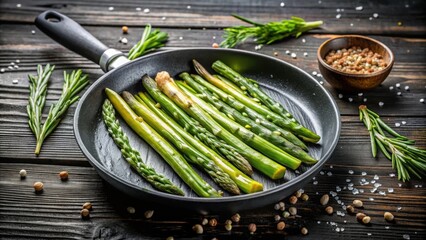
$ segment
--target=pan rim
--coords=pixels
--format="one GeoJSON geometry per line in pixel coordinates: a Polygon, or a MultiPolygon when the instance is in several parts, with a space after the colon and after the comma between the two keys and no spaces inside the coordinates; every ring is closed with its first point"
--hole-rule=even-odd
{"type": "Polygon", "coordinates": [[[87,89],[78,102],[74,117],[73,128],[74,134],[78,145],[83,153],[90,163],[97,170],[108,176],[112,179],[137,191],[143,191],[148,194],[170,200],[170,199],[185,202],[196,202],[201,204],[224,203],[244,201],[268,196],[281,191],[285,188],[289,188],[305,180],[311,175],[320,170],[323,166],[330,158],[336,147],[340,137],[341,127],[340,112],[336,102],[329,92],[317,81],[304,70],[288,62],[266,55],[250,51],[235,49],[218,49],[198,47],[192,47],[190,48],[182,48],[157,52],[126,63],[118,68],[106,73],[99,78],[87,89]],[[103,82],[110,74],[121,69],[127,65],[136,64],[144,59],[163,54],[167,54],[171,52],[198,51],[202,50],[232,52],[255,56],[278,62],[296,70],[306,76],[307,79],[316,85],[325,96],[337,117],[332,120],[336,122],[337,130],[333,136],[330,147],[318,161],[318,163],[314,165],[301,175],[291,180],[280,185],[260,192],[215,198],[209,198],[186,196],[180,196],[158,191],[154,189],[142,188],[117,176],[100,163],[89,151],[86,147],[79,132],[79,125],[78,120],[81,109],[85,100],[97,86],[103,82]]]}

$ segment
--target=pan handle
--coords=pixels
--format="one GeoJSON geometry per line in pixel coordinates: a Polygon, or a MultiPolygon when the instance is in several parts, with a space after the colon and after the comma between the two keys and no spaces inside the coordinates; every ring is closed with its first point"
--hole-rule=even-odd
{"type": "Polygon", "coordinates": [[[47,10],[36,17],[35,24],[38,28],[51,38],[72,51],[81,55],[98,64],[106,72],[111,69],[108,67],[110,63],[118,58],[124,63],[124,57],[119,57],[125,55],[123,53],[117,50],[109,48],[84,29],[83,27],[73,20],[62,14],[52,10],[47,10]]]}

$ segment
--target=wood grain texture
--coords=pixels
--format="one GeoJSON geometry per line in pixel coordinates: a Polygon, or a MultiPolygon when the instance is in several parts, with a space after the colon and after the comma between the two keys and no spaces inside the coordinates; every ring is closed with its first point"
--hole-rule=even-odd
{"type": "Polygon", "coordinates": [[[423,1],[407,1],[396,3],[389,0],[377,2],[372,1],[360,3],[365,8],[361,11],[355,11],[355,3],[349,2],[321,1],[316,0],[304,1],[290,0],[285,2],[285,7],[280,7],[280,1],[246,1],[242,0],[234,1],[216,1],[212,0],[204,1],[144,1],[128,0],[119,2],[113,1],[84,1],[62,2],[45,0],[39,1],[19,1],[23,5],[18,9],[14,0],[5,0],[0,5],[0,20],[9,22],[26,23],[32,23],[37,15],[46,9],[54,9],[67,15],[84,25],[120,26],[124,25],[137,26],[142,26],[148,23],[158,26],[208,28],[219,28],[243,24],[229,15],[233,13],[241,14],[259,22],[276,21],[293,16],[300,16],[309,21],[321,20],[325,22],[321,30],[314,30],[318,32],[337,33],[380,34],[404,36],[422,36],[426,30],[424,25],[425,17],[423,10],[425,6],[423,1]],[[340,19],[336,19],[336,9],[344,9],[340,19]],[[137,7],[150,10],[150,12],[136,11],[137,7]],[[373,13],[379,13],[379,19],[373,18],[373,13]],[[109,7],[114,7],[113,11],[108,11],[109,7]],[[398,26],[397,22],[402,22],[403,26],[398,26]]]}
{"type": "MultiPolygon", "coordinates": [[[[295,239],[335,239],[402,239],[406,233],[413,239],[426,239],[426,185],[423,180],[400,184],[394,176],[390,161],[380,154],[377,159],[371,157],[368,133],[358,118],[357,107],[363,103],[381,115],[390,126],[406,121],[397,131],[417,141],[416,145],[424,149],[426,145],[426,106],[418,101],[426,96],[426,51],[425,2],[416,0],[398,1],[339,2],[334,0],[235,1],[171,1],[113,1],[107,0],[77,1],[24,0],[17,2],[13,0],[2,0],[0,4],[0,68],[6,68],[6,73],[0,73],[0,239],[165,239],[169,236],[179,239],[280,239],[287,237],[295,239]],[[56,131],[47,139],[39,157],[34,156],[35,139],[27,125],[26,107],[28,99],[28,74],[36,74],[36,64],[55,64],[56,68],[48,88],[47,107],[59,98],[62,85],[62,71],[82,68],[92,83],[103,74],[98,66],[59,45],[39,31],[33,24],[34,18],[46,9],[55,9],[73,18],[108,46],[127,52],[139,38],[145,24],[149,23],[169,33],[170,39],[165,49],[189,47],[209,47],[221,41],[222,28],[241,24],[230,13],[237,13],[259,22],[279,20],[296,15],[309,21],[324,20],[324,25],[297,39],[291,39],[255,50],[257,44],[250,40],[236,48],[276,57],[293,64],[310,73],[317,70],[316,51],[321,43],[337,34],[364,34],[383,42],[395,53],[396,61],[391,73],[383,85],[369,92],[346,94],[334,91],[322,78],[316,77],[333,96],[339,107],[342,117],[342,133],[335,152],[320,174],[303,188],[310,198],[307,202],[297,201],[298,216],[284,220],[287,226],[284,231],[276,230],[275,214],[283,214],[271,205],[240,213],[242,222],[233,225],[231,233],[224,230],[224,223],[233,213],[210,214],[205,216],[192,212],[184,212],[175,206],[159,206],[150,202],[130,198],[104,182],[90,165],[79,149],[74,138],[72,126],[75,105],[71,107],[56,131]],[[367,226],[357,223],[354,216],[328,216],[318,203],[321,194],[335,192],[338,198],[332,198],[329,203],[335,210],[345,212],[337,201],[349,204],[355,199],[361,199],[365,204],[363,211],[372,217],[372,224],[367,226]],[[196,235],[191,229],[194,224],[199,223],[203,217],[218,219],[217,227],[204,226],[204,235],[196,235]],[[90,220],[81,220],[80,215],[81,205],[90,200],[94,206],[90,220]],[[45,192],[35,195],[32,186],[36,180],[45,183],[45,192]],[[388,224],[383,218],[383,211],[391,211],[397,220],[388,224]],[[57,174],[62,170],[70,171],[70,180],[62,183],[57,174]],[[257,232],[253,235],[248,234],[247,225],[257,223],[257,232]],[[153,219],[145,219],[144,210],[155,209],[153,219]],[[6,67],[18,59],[19,68],[12,71],[6,67]],[[303,225],[309,229],[309,236],[301,236],[300,229],[303,225]],[[123,36],[120,28],[124,25],[130,26],[129,34],[123,36]],[[19,169],[28,170],[28,177],[20,180],[19,169]],[[125,210],[129,206],[136,207],[136,214],[132,215],[125,210]],[[285,54],[286,50],[297,53],[296,60],[285,54]],[[118,42],[121,36],[129,39],[127,46],[118,42]],[[374,182],[382,184],[376,192],[371,192],[374,182]],[[364,192],[354,196],[350,186],[364,192]],[[355,6],[363,6],[363,11],[356,11],[355,6]],[[378,18],[368,19],[378,12],[378,18]],[[336,227],[345,229],[336,233],[336,227]],[[379,107],[378,102],[383,102],[385,106],[379,107]],[[393,188],[395,192],[389,193],[388,188],[393,188]],[[336,14],[341,14],[341,19],[336,19],[336,14]],[[146,8],[150,9],[149,13],[142,12],[146,8]],[[285,1],[285,7],[278,6],[285,1]]],[[[288,199],[284,199],[287,210],[290,205],[288,199]]]]}
{"type": "MultiPolygon", "coordinates": [[[[186,238],[201,238],[191,231],[192,224],[200,223],[203,216],[195,213],[183,212],[172,206],[164,207],[126,197],[103,182],[92,168],[56,165],[0,163],[0,235],[1,239],[36,238],[56,238],[69,239],[92,238],[140,238],[142,233],[145,239],[164,239],[168,236],[173,236],[177,239],[186,238]],[[88,200],[94,205],[90,220],[82,220],[79,214],[82,204],[88,200]],[[32,184],[36,181],[42,181],[44,185],[44,193],[35,195],[32,184]],[[67,182],[59,181],[58,172],[66,169],[70,176],[67,182]],[[154,217],[148,220],[142,214],[149,209],[154,209],[154,217]],[[27,169],[28,175],[26,179],[20,179],[18,172],[23,168],[27,169]],[[126,212],[128,205],[136,208],[136,214],[132,215],[126,212]]],[[[425,227],[426,201],[422,196],[426,193],[425,188],[415,188],[414,185],[405,184],[399,187],[395,177],[389,177],[390,166],[373,166],[366,169],[360,166],[350,165],[341,166],[339,162],[332,161],[323,169],[325,173],[332,172],[332,176],[319,174],[315,179],[319,184],[309,183],[303,190],[311,197],[306,203],[300,199],[295,205],[298,209],[298,217],[284,220],[287,226],[285,231],[277,231],[274,216],[283,212],[274,210],[274,206],[267,206],[249,211],[240,212],[241,220],[239,224],[234,224],[231,233],[224,230],[224,222],[231,217],[233,213],[213,214],[204,216],[209,219],[216,218],[219,224],[215,227],[206,226],[202,238],[237,239],[245,239],[249,237],[247,226],[251,223],[257,223],[256,239],[276,239],[287,235],[297,239],[303,239],[299,232],[300,226],[307,226],[311,237],[327,234],[328,239],[355,239],[361,237],[367,237],[367,233],[371,233],[373,237],[380,237],[388,239],[400,239],[403,234],[410,234],[412,240],[426,237],[425,227]],[[324,213],[323,207],[318,202],[323,193],[336,192],[336,186],[340,186],[343,190],[337,193],[340,201],[349,205],[354,198],[364,201],[364,208],[360,210],[372,217],[372,226],[365,226],[356,222],[355,217],[350,215],[340,216],[329,216],[324,213]],[[371,192],[372,184],[360,186],[361,179],[373,180],[375,174],[381,177],[377,182],[384,184],[378,189],[386,191],[386,196],[371,192]],[[364,193],[354,196],[351,191],[343,188],[349,185],[346,179],[350,179],[356,189],[364,189],[364,193]],[[383,211],[390,211],[395,215],[396,223],[387,223],[383,218],[383,211]],[[337,234],[334,224],[346,230],[337,234]],[[387,188],[394,188],[394,193],[388,193],[387,188]],[[353,170],[355,174],[349,174],[348,169],[353,170]],[[368,174],[362,177],[363,171],[368,174]],[[368,200],[371,196],[375,201],[368,200]]],[[[331,198],[329,205],[333,206],[335,210],[345,212],[337,202],[335,198],[331,198]]],[[[287,199],[283,199],[287,209],[291,206],[287,199]]]]}

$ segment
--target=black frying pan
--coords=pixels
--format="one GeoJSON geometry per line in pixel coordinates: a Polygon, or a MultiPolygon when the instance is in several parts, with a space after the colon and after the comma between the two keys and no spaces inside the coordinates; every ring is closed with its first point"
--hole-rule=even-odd
{"type": "MultiPolygon", "coordinates": [[[[304,71],[290,64],[272,57],[240,50],[204,48],[193,48],[159,52],[130,62],[119,52],[105,46],[72,20],[63,15],[53,11],[46,11],[37,17],[35,23],[41,30],[59,43],[101,65],[102,69],[107,73],[92,84],[79,101],[74,118],[74,132],[79,146],[101,177],[117,188],[131,196],[160,204],[206,212],[213,211],[235,211],[258,207],[276,202],[291,194],[301,188],[313,178],[330,157],[338,141],[340,130],[340,116],[336,103],[330,95],[317,81],[304,71]],[[141,76],[147,74],[153,77],[157,72],[165,70],[175,77],[183,71],[193,72],[191,60],[196,59],[207,68],[216,60],[220,60],[247,76],[258,80],[261,87],[281,103],[303,124],[318,133],[322,138],[318,145],[309,145],[310,153],[320,161],[312,167],[302,166],[295,172],[288,169],[284,179],[273,181],[256,172],[252,178],[263,183],[264,191],[258,193],[235,196],[226,195],[221,198],[201,198],[196,196],[178,177],[159,155],[121,121],[124,130],[129,136],[131,144],[140,150],[142,157],[159,172],[165,174],[176,184],[182,187],[187,196],[176,196],[155,190],[133,171],[121,156],[120,152],[108,135],[101,116],[101,107],[105,98],[104,89],[110,88],[118,92],[125,90],[135,93],[142,90],[141,76]]],[[[211,185],[216,186],[208,177],[200,173],[211,185]]]]}

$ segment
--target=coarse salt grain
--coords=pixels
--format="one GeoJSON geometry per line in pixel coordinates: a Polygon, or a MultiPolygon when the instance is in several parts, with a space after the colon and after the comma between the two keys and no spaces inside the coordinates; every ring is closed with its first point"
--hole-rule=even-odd
{"type": "Polygon", "coordinates": [[[374,198],[370,197],[369,199],[370,201],[374,201],[374,198]]]}
{"type": "Polygon", "coordinates": [[[360,97],[363,96],[363,93],[358,93],[359,98],[360,97]]]}
{"type": "Polygon", "coordinates": [[[319,81],[319,82],[322,86],[324,83],[323,81],[319,81]]]}
{"type": "Polygon", "coordinates": [[[377,13],[373,13],[373,17],[376,18],[380,17],[379,16],[379,14],[377,13]]]}
{"type": "Polygon", "coordinates": [[[161,20],[164,21],[166,20],[166,17],[162,17],[161,20]]]}
{"type": "Polygon", "coordinates": [[[283,2],[281,2],[280,5],[280,7],[285,7],[285,3],[283,2]]]}
{"type": "Polygon", "coordinates": [[[354,175],[354,171],[352,170],[348,170],[348,173],[352,175],[353,173],[354,175]]]}
{"type": "Polygon", "coordinates": [[[395,174],[394,173],[390,173],[389,176],[391,177],[395,177],[395,174]]]}
{"type": "Polygon", "coordinates": [[[114,6],[113,8],[112,6],[108,8],[109,11],[113,11],[114,10],[114,6]]]}
{"type": "Polygon", "coordinates": [[[385,226],[385,229],[389,230],[387,229],[391,228],[389,226],[385,226]]]}
{"type": "Polygon", "coordinates": [[[8,66],[8,69],[13,70],[13,67],[12,66],[8,66]]]}
{"type": "Polygon", "coordinates": [[[379,176],[378,175],[374,175],[374,179],[377,180],[379,180],[379,176]]]}
{"type": "Polygon", "coordinates": [[[307,57],[308,55],[308,53],[306,52],[304,52],[304,56],[307,57]]]}
{"type": "Polygon", "coordinates": [[[320,175],[324,175],[324,171],[320,171],[320,175]]]}
{"type": "Polygon", "coordinates": [[[402,210],[402,207],[397,207],[396,211],[398,212],[398,211],[402,210]]]}
{"type": "Polygon", "coordinates": [[[145,13],[149,13],[150,11],[150,9],[146,8],[142,11],[145,13]]]}
{"type": "Polygon", "coordinates": [[[314,75],[317,75],[317,73],[318,72],[314,71],[313,70],[312,75],[316,76],[314,75]]]}
{"type": "Polygon", "coordinates": [[[349,97],[348,100],[350,102],[354,101],[353,100],[353,98],[349,97]]]}
{"type": "Polygon", "coordinates": [[[355,10],[360,11],[361,11],[363,10],[363,6],[359,6],[355,8],[355,10]]]}
{"type": "Polygon", "coordinates": [[[389,90],[393,90],[395,88],[393,86],[389,86],[389,90]]]}
{"type": "Polygon", "coordinates": [[[407,122],[406,121],[402,121],[401,123],[402,125],[406,125],[407,122]]]}
{"type": "Polygon", "coordinates": [[[403,234],[403,239],[408,240],[410,240],[410,235],[408,234],[403,234]]]}
{"type": "Polygon", "coordinates": [[[351,182],[351,179],[346,179],[347,184],[348,183],[351,182]]]}
{"type": "Polygon", "coordinates": [[[341,99],[343,98],[343,94],[338,94],[338,98],[341,99]]]}
{"type": "Polygon", "coordinates": [[[318,181],[314,181],[313,184],[313,185],[317,185],[318,183],[318,181]]]}
{"type": "Polygon", "coordinates": [[[297,58],[297,54],[295,53],[291,53],[291,57],[294,59],[297,58]]]}
{"type": "Polygon", "coordinates": [[[394,85],[398,88],[400,88],[401,84],[399,83],[398,83],[394,85]]]}
{"type": "Polygon", "coordinates": [[[315,76],[319,77],[322,77],[322,74],[319,73],[315,76]]]}
{"type": "Polygon", "coordinates": [[[134,10],[139,11],[143,10],[139,7],[138,7],[134,10]]]}
{"type": "Polygon", "coordinates": [[[183,37],[181,36],[180,35],[179,40],[183,40],[183,37]]]}
{"type": "Polygon", "coordinates": [[[350,23],[350,26],[353,27],[355,25],[352,23],[350,23]]]}
{"type": "Polygon", "coordinates": [[[400,127],[402,125],[399,123],[395,123],[395,127],[400,127]]]}
{"type": "Polygon", "coordinates": [[[306,43],[306,39],[304,37],[302,40],[303,43],[306,43]]]}
{"type": "Polygon", "coordinates": [[[328,171],[330,172],[327,172],[327,176],[332,176],[332,172],[328,171]]]}
{"type": "Polygon", "coordinates": [[[370,22],[372,19],[373,21],[373,17],[369,17],[370,22]]]}
{"type": "Polygon", "coordinates": [[[362,172],[361,174],[362,176],[366,176],[368,174],[366,172],[362,172]]]}
{"type": "Polygon", "coordinates": [[[19,82],[18,79],[14,79],[12,82],[13,84],[17,84],[19,82]]]}
{"type": "Polygon", "coordinates": [[[18,8],[19,8],[23,5],[18,3],[16,6],[18,8]]]}
{"type": "Polygon", "coordinates": [[[404,89],[407,91],[410,89],[409,86],[405,86],[404,89]]]}
{"type": "Polygon", "coordinates": [[[367,98],[365,98],[364,97],[363,102],[367,102],[367,98]]]}
{"type": "Polygon", "coordinates": [[[379,102],[378,104],[381,108],[384,104],[383,102],[379,102]]]}
{"type": "Polygon", "coordinates": [[[187,9],[191,9],[191,6],[189,5],[188,4],[187,9]]]}
{"type": "Polygon", "coordinates": [[[291,52],[288,50],[287,51],[286,49],[285,54],[290,55],[291,52]]]}
{"type": "Polygon", "coordinates": [[[126,38],[122,38],[120,41],[121,43],[126,44],[128,43],[128,39],[126,38]]]}
{"type": "Polygon", "coordinates": [[[4,67],[3,69],[2,67],[0,70],[1,73],[4,73],[5,71],[4,67]]]}
{"type": "Polygon", "coordinates": [[[398,97],[399,96],[403,94],[401,92],[397,92],[398,97]]]}
{"type": "Polygon", "coordinates": [[[35,30],[32,30],[31,33],[32,34],[34,35],[36,32],[35,30]]]}
{"type": "Polygon", "coordinates": [[[418,101],[421,103],[424,103],[425,102],[424,98],[422,98],[418,101]]]}
{"type": "Polygon", "coordinates": [[[341,14],[337,14],[336,17],[336,19],[340,19],[341,18],[341,14]]]}
{"type": "Polygon", "coordinates": [[[388,188],[388,193],[393,193],[394,191],[394,189],[392,188],[388,188]]]}

